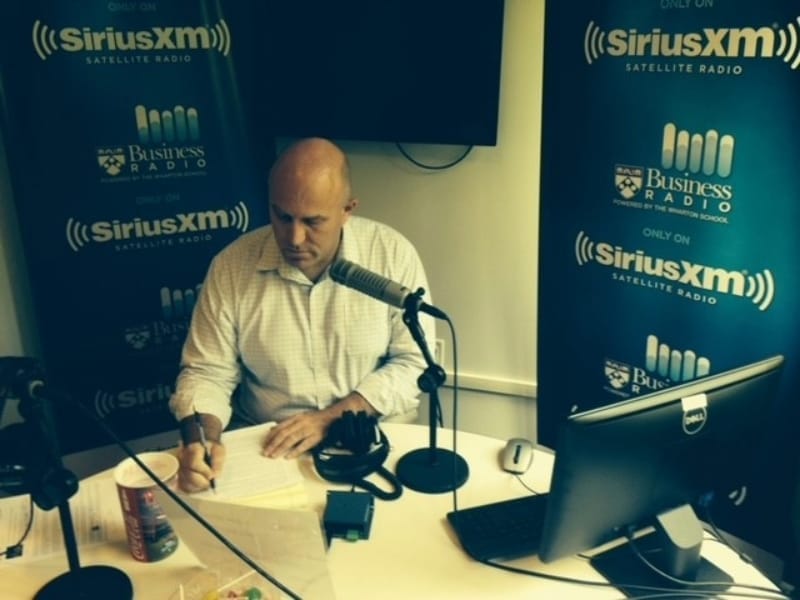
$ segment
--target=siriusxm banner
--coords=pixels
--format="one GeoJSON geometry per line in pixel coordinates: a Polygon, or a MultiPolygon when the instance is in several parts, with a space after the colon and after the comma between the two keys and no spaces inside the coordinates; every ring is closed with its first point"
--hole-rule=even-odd
{"type": "MultiPolygon", "coordinates": [[[[143,1],[129,2],[50,2],[6,3],[0,8],[2,123],[48,377],[54,385],[90,407],[126,439],[176,427],[165,406],[174,385],[181,348],[197,292],[212,255],[243,232],[267,222],[265,175],[271,161],[272,140],[260,116],[267,108],[254,109],[257,26],[243,8],[247,3],[143,1]]],[[[65,452],[110,442],[72,407],[59,406],[65,452]]]]}
{"type": "MultiPolygon", "coordinates": [[[[786,355],[775,429],[767,433],[772,445],[764,452],[769,471],[745,488],[730,491],[728,529],[782,554],[789,546],[788,508],[797,459],[798,387],[800,276],[796,262],[800,252],[800,180],[797,167],[800,162],[800,7],[791,0],[741,2],[730,0],[588,0],[581,2],[552,1],[546,3],[545,75],[543,105],[538,377],[540,442],[553,446],[559,422],[572,411],[589,409],[780,354],[786,355]]],[[[742,439],[742,452],[752,451],[742,439]]]]}

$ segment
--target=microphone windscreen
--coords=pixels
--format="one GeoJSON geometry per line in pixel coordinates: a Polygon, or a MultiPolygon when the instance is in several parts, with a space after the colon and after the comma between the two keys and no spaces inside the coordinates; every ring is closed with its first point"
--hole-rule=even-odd
{"type": "Polygon", "coordinates": [[[366,269],[350,261],[339,259],[332,264],[330,271],[330,276],[335,281],[394,306],[403,308],[406,299],[411,291],[402,285],[366,269]]]}

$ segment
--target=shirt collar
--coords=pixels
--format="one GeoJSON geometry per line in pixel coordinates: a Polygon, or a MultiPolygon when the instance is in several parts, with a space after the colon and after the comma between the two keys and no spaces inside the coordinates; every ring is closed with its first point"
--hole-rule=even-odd
{"type": "Polygon", "coordinates": [[[262,271],[271,271],[278,270],[282,264],[285,264],[282,255],[278,246],[271,226],[265,226],[265,239],[262,245],[260,255],[256,265],[257,270],[262,271]]]}
{"type": "Polygon", "coordinates": [[[334,260],[339,259],[343,259],[358,263],[359,263],[361,258],[358,245],[350,225],[353,219],[357,219],[357,217],[352,217],[344,224],[340,245],[334,260]]]}
{"type": "Polygon", "coordinates": [[[312,283],[308,279],[300,270],[286,262],[282,256],[271,226],[266,226],[266,235],[256,267],[256,269],[262,272],[276,272],[283,279],[296,282],[302,285],[311,285],[312,283]]]}

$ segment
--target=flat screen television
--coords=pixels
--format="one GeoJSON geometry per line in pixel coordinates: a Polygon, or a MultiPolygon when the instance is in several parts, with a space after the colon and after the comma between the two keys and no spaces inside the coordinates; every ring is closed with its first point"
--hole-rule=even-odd
{"type": "Polygon", "coordinates": [[[273,128],[276,136],[297,137],[316,135],[342,140],[496,146],[500,85],[504,8],[504,0],[340,0],[270,0],[261,5],[265,26],[263,43],[267,53],[260,72],[266,102],[274,119],[273,128]]]}
{"type": "Polygon", "coordinates": [[[621,402],[569,416],[560,433],[538,555],[544,563],[593,549],[616,539],[646,534],[594,556],[591,564],[625,592],[625,584],[684,587],[656,572],[642,560],[640,553],[663,572],[682,581],[716,581],[722,583],[729,578],[699,556],[704,531],[696,512],[719,496],[739,488],[747,478],[751,458],[756,457],[759,440],[769,435],[776,389],[784,358],[778,355],[745,366],[621,402]]]}

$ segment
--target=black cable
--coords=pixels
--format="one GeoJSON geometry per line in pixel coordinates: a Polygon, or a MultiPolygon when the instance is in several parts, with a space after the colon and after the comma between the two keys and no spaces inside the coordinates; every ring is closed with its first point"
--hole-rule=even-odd
{"type": "Polygon", "coordinates": [[[720,581],[716,582],[710,581],[696,581],[688,580],[676,577],[664,571],[650,561],[641,551],[636,541],[633,536],[633,532],[629,529],[626,533],[626,538],[632,550],[639,560],[650,569],[662,577],[668,580],[685,587],[679,591],[683,593],[687,591],[712,593],[716,595],[723,593],[726,595],[731,595],[755,598],[763,598],[788,599],[786,595],[777,590],[773,590],[760,586],[748,584],[739,584],[734,582],[720,581]],[[704,587],[715,587],[720,588],[733,587],[771,594],[768,596],[760,596],[737,592],[732,592],[726,588],[724,592],[717,591],[713,592],[703,590],[704,587]]]}
{"type": "Polygon", "coordinates": [[[724,545],[737,555],[743,562],[751,565],[759,571],[763,576],[771,581],[785,593],[786,587],[780,582],[776,582],[765,573],[747,553],[734,546],[729,540],[727,535],[722,532],[717,525],[711,511],[711,506],[715,497],[714,494],[708,494],[701,498],[699,504],[702,509],[703,520],[707,523],[715,537],[713,539],[724,545]]]}
{"type": "Polygon", "coordinates": [[[457,466],[458,462],[457,447],[457,420],[458,398],[458,352],[457,343],[454,325],[448,316],[446,319],[449,327],[451,335],[451,342],[453,357],[453,407],[452,428],[453,472],[453,481],[454,485],[452,490],[454,510],[457,510],[457,489],[458,471],[457,466]]]}
{"type": "Polygon", "coordinates": [[[474,146],[472,145],[467,146],[466,150],[457,158],[451,162],[440,165],[431,165],[423,163],[412,157],[404,148],[400,142],[396,142],[395,145],[401,153],[409,162],[421,168],[431,170],[444,170],[453,167],[465,159],[470,153],[474,146]]]}
{"type": "MultiPolygon", "coordinates": [[[[489,560],[483,560],[472,557],[479,562],[488,566],[511,572],[549,580],[557,582],[595,587],[602,587],[621,588],[653,593],[640,596],[625,597],[629,600],[641,600],[653,598],[685,597],[689,596],[701,598],[715,598],[719,597],[720,592],[707,590],[680,590],[635,584],[603,582],[586,580],[550,574],[517,567],[489,560]]],[[[773,591],[763,588],[769,595],[759,595],[742,592],[725,591],[723,595],[766,600],[790,600],[786,596],[777,591],[773,591]]],[[[736,586],[749,587],[744,584],[731,584],[736,586]]]]}
{"type": "Polygon", "coordinates": [[[21,546],[27,537],[32,527],[34,516],[34,512],[33,499],[32,495],[29,495],[29,511],[27,525],[21,537],[17,543],[7,547],[5,551],[0,551],[0,557],[8,555],[13,550],[21,546]]]}
{"type": "Polygon", "coordinates": [[[716,524],[710,511],[710,506],[714,499],[714,494],[707,494],[702,497],[698,503],[702,509],[703,519],[709,526],[718,541],[727,547],[738,555],[740,559],[749,564],[755,565],[751,557],[744,552],[735,547],[719,529],[716,524]]]}
{"type": "MultiPolygon", "coordinates": [[[[641,595],[632,597],[626,596],[627,600],[652,600],[664,598],[685,598],[689,597],[706,598],[718,598],[720,593],[726,596],[760,599],[765,600],[789,600],[788,596],[779,591],[753,585],[724,582],[727,586],[742,588],[764,593],[760,594],[727,590],[723,592],[699,589],[678,589],[634,584],[591,581],[539,572],[488,560],[471,557],[477,561],[491,567],[511,572],[568,584],[583,585],[594,587],[608,587],[645,592],[641,595]]],[[[703,585],[696,582],[684,582],[688,585],[703,585]]],[[[721,585],[709,583],[707,585],[721,585]]]]}
{"type": "Polygon", "coordinates": [[[215,537],[235,555],[268,581],[294,600],[302,600],[302,598],[290,590],[256,563],[240,550],[197,512],[174,492],[155,474],[149,468],[125,442],[104,422],[80,402],[73,402],[111,437],[114,442],[127,453],[145,473],[174,501],[193,518],[215,537]]]}
{"type": "MultiPolygon", "coordinates": [[[[488,566],[507,571],[557,582],[595,587],[608,587],[645,592],[645,594],[632,597],[626,596],[627,600],[653,600],[663,598],[685,598],[689,597],[706,598],[717,598],[721,592],[726,596],[761,599],[762,600],[789,600],[788,596],[779,591],[752,585],[724,582],[725,585],[747,589],[765,593],[759,594],[727,590],[723,592],[699,589],[682,589],[678,590],[671,588],[634,584],[591,581],[545,573],[508,565],[490,560],[484,560],[472,557],[477,561],[488,566]]],[[[687,582],[686,585],[703,585],[696,582],[687,582]]],[[[706,585],[721,585],[710,583],[706,585]]]]}
{"type": "Polygon", "coordinates": [[[541,494],[526,484],[526,483],[518,473],[515,477],[524,488],[529,491],[532,495],[536,496],[541,494]]]}
{"type": "MultiPolygon", "coordinates": [[[[478,562],[494,568],[511,572],[540,578],[558,582],[573,584],[586,585],[592,587],[617,587],[617,585],[607,582],[585,580],[539,572],[509,565],[489,560],[476,559],[478,562]]],[[[659,588],[652,588],[644,586],[630,586],[637,587],[646,591],[666,591],[659,588]]]]}
{"type": "Polygon", "coordinates": [[[674,590],[670,592],[667,591],[649,594],[626,597],[626,600],[656,600],[672,598],[676,599],[695,598],[710,598],[715,599],[719,598],[721,594],[726,597],[731,596],[760,599],[758,600],[781,600],[785,596],[765,596],[725,591],[726,592],[714,592],[698,590],[684,589],[680,590],[674,590]]]}

